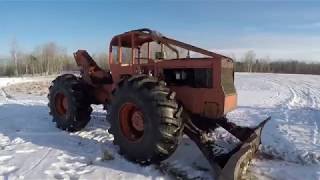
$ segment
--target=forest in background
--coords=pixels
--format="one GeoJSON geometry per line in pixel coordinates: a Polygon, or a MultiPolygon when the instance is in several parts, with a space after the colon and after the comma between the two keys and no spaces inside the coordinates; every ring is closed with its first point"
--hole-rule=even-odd
{"type": "MultiPolygon", "coordinates": [[[[31,53],[25,53],[19,50],[17,43],[14,40],[11,45],[10,57],[4,59],[0,59],[0,76],[11,76],[34,75],[47,75],[60,73],[64,71],[76,70],[77,68],[73,56],[67,53],[66,49],[52,42],[46,43],[36,48],[31,53]]],[[[320,74],[320,63],[311,62],[307,62],[299,60],[290,59],[274,60],[267,57],[265,58],[257,58],[254,51],[249,51],[243,55],[243,57],[238,58],[232,57],[236,61],[235,66],[236,72],[254,72],[277,73],[304,74],[320,74]]],[[[105,69],[108,69],[108,58],[107,53],[102,53],[91,55],[98,65],[105,69]]]]}
{"type": "Polygon", "coordinates": [[[239,59],[235,59],[236,61],[236,71],[239,72],[254,72],[275,73],[296,74],[311,74],[320,75],[320,63],[302,60],[294,59],[287,59],[275,60],[268,58],[270,57],[262,58],[257,58],[255,53],[253,52],[255,51],[248,51],[248,52],[244,54],[244,56],[239,59]]]}
{"type": "MultiPolygon", "coordinates": [[[[32,52],[28,53],[22,52],[18,47],[16,41],[11,44],[10,57],[5,59],[0,59],[0,76],[11,76],[34,75],[47,75],[60,73],[63,71],[78,70],[72,54],[68,54],[65,48],[62,47],[53,42],[46,43],[34,49],[32,52]]],[[[107,53],[93,54],[92,56],[96,61],[102,68],[107,68],[107,53]]]]}

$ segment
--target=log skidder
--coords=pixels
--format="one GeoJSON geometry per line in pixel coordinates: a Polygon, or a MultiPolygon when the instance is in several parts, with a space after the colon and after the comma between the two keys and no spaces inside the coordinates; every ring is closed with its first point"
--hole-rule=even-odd
{"type": "Polygon", "coordinates": [[[49,93],[49,105],[51,113],[59,128],[71,131],[77,131],[84,127],[90,119],[90,104],[103,104],[107,109],[110,125],[109,132],[114,135],[114,144],[118,145],[121,153],[129,160],[143,164],[157,163],[168,158],[176,149],[183,134],[187,135],[198,147],[209,162],[217,178],[223,180],[236,180],[242,177],[247,166],[256,153],[261,142],[261,133],[265,124],[270,118],[263,121],[255,127],[241,127],[229,121],[226,117],[227,113],[235,109],[237,104],[237,95],[234,83],[234,63],[231,58],[179,41],[166,37],[159,33],[148,29],[139,29],[120,34],[113,37],[109,46],[109,61],[110,71],[106,71],[100,68],[85,50],[79,50],[73,55],[81,72],[81,79],[71,75],[63,75],[54,80],[49,93]],[[240,140],[233,150],[222,147],[222,151],[217,151],[215,139],[210,138],[210,133],[215,133],[216,127],[221,127],[240,140]]]}

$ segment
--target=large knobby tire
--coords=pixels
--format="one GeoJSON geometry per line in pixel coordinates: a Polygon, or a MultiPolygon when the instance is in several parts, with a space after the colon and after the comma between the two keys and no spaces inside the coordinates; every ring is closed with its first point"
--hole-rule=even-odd
{"type": "Polygon", "coordinates": [[[168,158],[176,149],[183,133],[183,123],[181,117],[182,107],[175,101],[175,92],[170,91],[165,85],[165,83],[144,75],[138,75],[122,81],[118,84],[118,88],[113,93],[113,97],[109,116],[111,125],[109,132],[114,135],[114,144],[118,145],[120,149],[120,153],[124,155],[129,160],[143,164],[158,163],[168,158]]]}
{"type": "Polygon", "coordinates": [[[71,74],[65,74],[58,77],[54,80],[53,79],[52,84],[49,88],[49,92],[48,96],[49,102],[48,104],[53,120],[56,124],[57,128],[58,128],[72,132],[80,130],[86,126],[90,119],[90,115],[93,109],[90,107],[90,103],[86,96],[85,92],[86,86],[80,79],[75,76],[71,74]]]}

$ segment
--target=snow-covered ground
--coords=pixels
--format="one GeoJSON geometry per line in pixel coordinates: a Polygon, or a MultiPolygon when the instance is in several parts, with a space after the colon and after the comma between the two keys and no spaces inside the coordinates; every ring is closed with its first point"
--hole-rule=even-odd
{"type": "MultiPolygon", "coordinates": [[[[167,175],[167,171],[174,171],[184,178],[207,179],[211,178],[208,164],[198,149],[188,138],[184,137],[183,141],[177,151],[164,163],[164,167],[160,168],[154,165],[144,167],[127,161],[117,154],[117,147],[112,144],[113,137],[106,131],[109,125],[101,106],[95,106],[91,121],[84,130],[74,133],[68,133],[55,128],[48,113],[46,94],[44,89],[40,87],[45,83],[35,84],[32,83],[47,82],[52,78],[0,78],[0,177],[4,179],[91,179],[172,179],[172,176],[167,175]]],[[[304,75],[255,74],[236,74],[236,85],[238,93],[239,108],[227,116],[238,124],[253,126],[257,124],[268,116],[272,117],[262,133],[262,144],[259,156],[253,160],[248,172],[253,179],[279,179],[298,180],[303,179],[320,180],[320,76],[304,75]]]]}

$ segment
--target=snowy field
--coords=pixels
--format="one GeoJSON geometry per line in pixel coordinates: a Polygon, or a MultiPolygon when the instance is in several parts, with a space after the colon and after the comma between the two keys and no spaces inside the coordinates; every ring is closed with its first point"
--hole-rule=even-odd
{"type": "MultiPolygon", "coordinates": [[[[198,149],[188,138],[184,137],[183,141],[177,151],[160,167],[153,165],[144,167],[127,161],[117,154],[117,148],[112,143],[113,138],[106,130],[109,126],[101,106],[95,106],[91,121],[84,130],[74,133],[68,133],[55,128],[48,113],[46,94],[48,82],[53,78],[0,78],[0,179],[28,179],[32,180],[55,179],[92,179],[174,179],[172,173],[177,174],[184,179],[211,179],[208,164],[198,149]]],[[[238,92],[239,108],[227,116],[233,121],[242,125],[254,126],[270,115],[273,119],[266,125],[262,135],[262,144],[259,155],[253,161],[248,173],[252,179],[301,180],[320,180],[320,76],[304,75],[250,74],[236,74],[236,87],[238,92]]]]}

